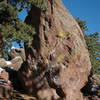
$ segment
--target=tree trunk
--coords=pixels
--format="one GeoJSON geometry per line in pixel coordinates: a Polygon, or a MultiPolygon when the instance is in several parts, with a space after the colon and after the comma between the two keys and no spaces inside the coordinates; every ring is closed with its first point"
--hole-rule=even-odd
{"type": "Polygon", "coordinates": [[[60,0],[47,0],[47,4],[48,8],[46,12],[42,12],[41,9],[40,9],[33,5],[27,17],[26,18],[26,23],[31,25],[35,28],[36,32],[36,33],[33,37],[33,42],[32,47],[28,48],[30,47],[25,46],[26,56],[26,60],[19,71],[20,80],[22,84],[22,85],[26,92],[35,96],[42,99],[46,98],[46,100],[55,100],[59,99],[64,100],[62,99],[69,100],[83,100],[82,94],[80,90],[84,85],[87,80],[91,66],[90,61],[84,40],[83,34],[78,25],[69,13],[64,7],[60,0]]]}

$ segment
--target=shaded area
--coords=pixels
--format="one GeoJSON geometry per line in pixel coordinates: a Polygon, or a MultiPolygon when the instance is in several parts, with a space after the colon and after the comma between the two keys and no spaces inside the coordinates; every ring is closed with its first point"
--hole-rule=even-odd
{"type": "Polygon", "coordinates": [[[93,73],[91,72],[88,78],[88,82],[86,84],[81,90],[82,94],[83,92],[84,97],[88,98],[86,99],[89,100],[99,100],[100,98],[100,86],[96,84],[94,80],[92,79],[93,75],[93,73]]]}

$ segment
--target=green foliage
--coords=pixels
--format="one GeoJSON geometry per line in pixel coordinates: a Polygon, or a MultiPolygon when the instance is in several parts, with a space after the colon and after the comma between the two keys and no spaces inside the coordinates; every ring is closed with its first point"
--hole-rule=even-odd
{"type": "Polygon", "coordinates": [[[29,0],[29,2],[33,4],[42,10],[42,11],[46,11],[47,9],[47,0],[29,0]]]}
{"type": "Polygon", "coordinates": [[[78,23],[80,27],[84,33],[84,36],[86,41],[87,46],[89,53],[92,66],[92,69],[94,73],[100,73],[100,34],[97,32],[96,32],[92,34],[87,34],[85,33],[87,30],[87,28],[86,21],[83,21],[79,19],[81,18],[76,18],[76,20],[78,23]]]}
{"type": "Polygon", "coordinates": [[[29,25],[28,25],[22,21],[18,19],[18,11],[17,6],[19,5],[14,6],[13,4],[14,4],[13,0],[0,0],[0,35],[4,37],[0,37],[0,40],[3,45],[2,49],[0,47],[1,52],[0,50],[0,53],[3,54],[3,57],[7,58],[7,48],[11,47],[11,43],[14,41],[22,41],[29,46],[31,45],[33,38],[33,34],[34,36],[35,32],[34,28],[29,25]],[[12,3],[9,2],[13,1],[12,2],[12,3]]]}
{"type": "Polygon", "coordinates": [[[9,41],[10,42],[18,40],[22,40],[23,42],[28,43],[32,42],[32,38],[33,40],[32,36],[33,36],[35,32],[33,28],[30,26],[26,24],[21,21],[17,21],[15,25],[15,26],[9,24],[3,25],[0,27],[0,31],[3,35],[4,39],[9,41]]]}
{"type": "Polygon", "coordinates": [[[89,34],[90,35],[85,34],[85,38],[87,46],[89,51],[91,63],[93,67],[93,72],[95,73],[99,73],[100,67],[100,44],[99,40],[100,38],[99,33],[95,32],[97,33],[89,34]]]}
{"type": "Polygon", "coordinates": [[[1,43],[2,43],[4,47],[1,48],[3,49],[0,49],[1,50],[3,50],[3,51],[0,51],[0,53],[2,52],[2,54],[6,55],[6,51],[5,50],[11,46],[11,43],[14,41],[22,41],[29,46],[31,46],[32,40],[33,40],[33,36],[35,33],[35,29],[32,27],[28,25],[22,21],[18,19],[18,12],[24,9],[25,8],[30,9],[32,6],[33,5],[37,7],[42,11],[46,11],[47,9],[47,0],[0,0],[0,35],[4,36],[2,37],[4,38],[0,38],[1,41],[2,39],[1,43]],[[9,43],[10,45],[8,45],[9,43]]]}
{"type": "Polygon", "coordinates": [[[8,50],[4,49],[3,48],[2,54],[4,59],[9,60],[8,50]]]}
{"type": "Polygon", "coordinates": [[[86,21],[81,20],[79,17],[75,19],[84,33],[85,32],[88,30],[86,23],[86,21]]]}
{"type": "Polygon", "coordinates": [[[17,18],[17,9],[14,7],[13,7],[5,2],[3,1],[4,2],[0,2],[0,24],[11,23],[17,18]]]}
{"type": "Polygon", "coordinates": [[[47,9],[47,0],[7,0],[8,2],[14,6],[18,5],[17,8],[19,8],[19,12],[20,11],[25,8],[26,8],[30,9],[31,7],[31,5],[33,5],[41,9],[41,11],[46,11],[47,9]]]}
{"type": "Polygon", "coordinates": [[[34,33],[35,33],[34,28],[33,28],[30,26],[19,20],[17,14],[18,16],[17,11],[15,8],[16,7],[14,7],[6,2],[2,1],[4,2],[0,2],[0,25],[1,23],[0,28],[0,34],[2,34],[4,38],[4,40],[9,40],[9,42],[17,40],[21,40],[26,43],[28,43],[32,42],[33,37],[32,39],[32,37],[34,33]]]}

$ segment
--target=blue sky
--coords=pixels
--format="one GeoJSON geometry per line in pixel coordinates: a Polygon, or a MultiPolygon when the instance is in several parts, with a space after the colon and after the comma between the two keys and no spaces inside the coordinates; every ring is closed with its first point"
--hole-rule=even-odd
{"type": "Polygon", "coordinates": [[[23,20],[24,20],[27,15],[27,12],[25,8],[24,11],[23,9],[20,13],[19,11],[19,15],[18,13],[20,19],[23,20]]]}
{"type": "Polygon", "coordinates": [[[89,31],[88,33],[99,32],[100,32],[100,0],[62,0],[65,6],[70,12],[74,17],[80,17],[83,21],[84,19],[87,23],[87,24],[89,31]]]}

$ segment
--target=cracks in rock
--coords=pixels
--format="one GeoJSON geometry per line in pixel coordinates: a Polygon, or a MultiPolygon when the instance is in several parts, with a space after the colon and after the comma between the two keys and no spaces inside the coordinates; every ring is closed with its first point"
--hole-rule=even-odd
{"type": "Polygon", "coordinates": [[[44,39],[47,45],[48,42],[48,38],[46,34],[46,28],[44,24],[43,26],[44,35],[44,39]]]}
{"type": "Polygon", "coordinates": [[[47,22],[50,29],[52,25],[51,23],[51,19],[49,17],[49,20],[46,16],[45,18],[45,22],[47,22]]]}
{"type": "Polygon", "coordinates": [[[62,98],[60,99],[64,99],[65,98],[65,94],[62,89],[63,88],[56,88],[56,93],[62,98]]]}
{"type": "Polygon", "coordinates": [[[65,94],[62,89],[60,85],[57,85],[60,83],[56,81],[59,79],[57,78],[59,75],[60,70],[59,67],[52,67],[48,68],[48,69],[45,74],[45,76],[50,87],[51,88],[55,89],[58,96],[62,99],[64,99],[65,98],[65,94]]]}
{"type": "Polygon", "coordinates": [[[66,46],[68,49],[69,54],[71,55],[72,54],[72,50],[70,46],[66,45],[66,46]]]}
{"type": "Polygon", "coordinates": [[[53,5],[55,0],[50,0],[51,8],[51,12],[53,15],[53,5]]]}

